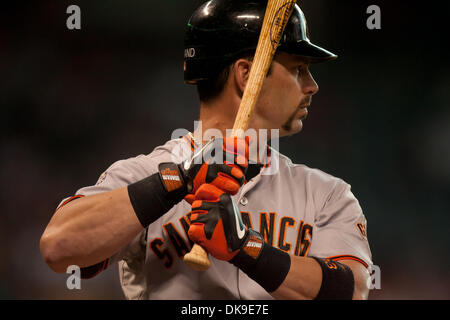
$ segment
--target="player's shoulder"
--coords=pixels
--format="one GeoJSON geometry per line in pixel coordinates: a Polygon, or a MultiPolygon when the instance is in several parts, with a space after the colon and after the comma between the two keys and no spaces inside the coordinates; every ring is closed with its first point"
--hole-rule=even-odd
{"type": "Polygon", "coordinates": [[[168,140],[165,144],[155,147],[151,153],[144,155],[138,156],[142,159],[154,159],[158,158],[165,159],[164,161],[169,161],[179,163],[186,159],[189,155],[190,156],[193,150],[193,146],[191,144],[190,140],[184,138],[179,138],[168,140]]]}
{"type": "Polygon", "coordinates": [[[311,167],[305,164],[294,163],[289,157],[278,152],[277,153],[280,163],[280,174],[285,174],[294,178],[299,179],[304,179],[314,183],[321,184],[325,184],[332,185],[345,183],[343,179],[332,175],[320,169],[311,167]]]}
{"type": "Polygon", "coordinates": [[[180,139],[172,139],[161,145],[157,146],[148,154],[142,154],[124,159],[119,160],[111,164],[105,172],[112,172],[121,173],[125,175],[132,175],[134,179],[139,178],[143,178],[156,172],[159,163],[166,162],[180,162],[189,152],[190,148],[181,137],[180,139]]]}
{"type": "Polygon", "coordinates": [[[346,192],[350,192],[351,185],[342,179],[320,169],[311,167],[304,164],[295,163],[288,157],[280,153],[278,153],[280,164],[280,174],[281,178],[290,180],[297,185],[302,185],[308,192],[313,192],[315,196],[325,202],[332,197],[339,197],[346,192]]]}

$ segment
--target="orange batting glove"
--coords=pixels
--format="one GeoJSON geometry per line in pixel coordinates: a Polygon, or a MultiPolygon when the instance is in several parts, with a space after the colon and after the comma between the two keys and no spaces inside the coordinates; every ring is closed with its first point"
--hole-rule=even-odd
{"type": "Polygon", "coordinates": [[[266,243],[263,236],[259,233],[251,229],[247,229],[243,222],[238,208],[232,197],[211,184],[203,184],[196,192],[190,215],[191,223],[188,233],[191,240],[200,245],[215,258],[229,262],[244,272],[252,279],[262,286],[268,292],[273,292],[281,285],[290,270],[291,260],[289,254],[266,243]]]}
{"type": "MultiPolygon", "coordinates": [[[[250,233],[242,221],[240,212],[231,196],[225,193],[214,185],[208,184],[203,184],[196,192],[190,215],[191,224],[188,233],[190,239],[201,246],[217,259],[229,261],[236,255],[248,240],[250,233]]],[[[260,249],[263,243],[259,243],[260,249]]]]}
{"type": "Polygon", "coordinates": [[[244,139],[233,137],[222,139],[213,139],[196,152],[193,157],[181,165],[181,171],[188,188],[188,194],[185,198],[191,205],[195,198],[195,194],[201,185],[208,183],[213,185],[222,190],[226,193],[234,195],[238,192],[240,187],[246,182],[245,175],[248,166],[249,146],[249,136],[244,139]]]}

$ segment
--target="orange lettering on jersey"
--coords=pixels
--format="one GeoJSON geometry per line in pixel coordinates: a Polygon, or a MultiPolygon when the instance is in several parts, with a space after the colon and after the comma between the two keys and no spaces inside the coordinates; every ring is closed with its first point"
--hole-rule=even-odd
{"type": "Polygon", "coordinates": [[[366,226],[366,224],[364,223],[357,223],[356,225],[362,236],[365,238],[367,237],[366,226]]]}
{"type": "Polygon", "coordinates": [[[265,240],[265,242],[273,246],[274,227],[275,223],[276,214],[275,212],[271,212],[269,213],[270,219],[269,223],[267,220],[267,213],[265,212],[260,212],[260,232],[263,236],[265,240]]]}
{"type": "Polygon", "coordinates": [[[303,256],[307,256],[308,253],[311,245],[312,235],[313,227],[310,225],[305,223],[303,227],[302,238],[302,246],[301,255],[303,256]]]}
{"type": "Polygon", "coordinates": [[[253,229],[250,214],[249,216],[249,212],[241,211],[241,216],[244,224],[246,225],[248,229],[253,229]]]}
{"type": "Polygon", "coordinates": [[[164,244],[164,240],[160,238],[155,238],[155,239],[151,241],[149,246],[150,248],[153,252],[159,259],[164,260],[164,265],[166,268],[170,268],[173,264],[173,258],[169,250],[167,249],[161,250],[161,246],[165,245],[164,244]]]}
{"type": "Polygon", "coordinates": [[[163,227],[167,234],[176,252],[179,257],[183,257],[188,251],[189,253],[189,248],[180,234],[172,223],[168,223],[164,225],[163,226],[163,227]]]}
{"type": "Polygon", "coordinates": [[[303,220],[300,220],[300,223],[298,228],[298,232],[297,236],[295,249],[294,251],[294,255],[299,255],[301,243],[301,234],[303,227],[303,220]]]}
{"type": "Polygon", "coordinates": [[[287,226],[292,227],[295,225],[295,219],[291,217],[283,217],[280,222],[280,227],[278,243],[278,248],[286,252],[289,252],[291,248],[291,244],[285,242],[286,234],[286,230],[287,226]]]}
{"type": "Polygon", "coordinates": [[[300,256],[306,256],[308,252],[311,245],[311,243],[313,228],[312,226],[302,221],[300,221],[300,225],[299,225],[297,238],[296,245],[294,252],[295,255],[300,256]]]}

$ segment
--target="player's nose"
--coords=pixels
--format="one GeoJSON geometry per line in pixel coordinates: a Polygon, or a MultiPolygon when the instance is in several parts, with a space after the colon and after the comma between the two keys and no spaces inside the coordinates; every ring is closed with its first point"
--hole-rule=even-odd
{"type": "Polygon", "coordinates": [[[312,76],[310,72],[308,72],[305,76],[302,82],[303,93],[306,95],[310,95],[311,96],[315,94],[319,91],[319,88],[317,83],[312,76]]]}

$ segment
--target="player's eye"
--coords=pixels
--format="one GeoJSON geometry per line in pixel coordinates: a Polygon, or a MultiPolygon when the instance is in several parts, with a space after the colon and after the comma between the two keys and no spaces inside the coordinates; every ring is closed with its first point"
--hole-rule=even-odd
{"type": "Polygon", "coordinates": [[[297,68],[297,72],[298,76],[300,76],[307,75],[309,72],[309,64],[299,64],[297,68]]]}
{"type": "Polygon", "coordinates": [[[306,69],[307,68],[303,65],[299,65],[297,69],[299,73],[303,73],[306,69]]]}
{"type": "Polygon", "coordinates": [[[293,68],[294,71],[297,76],[303,75],[308,69],[308,66],[302,63],[303,64],[298,65],[293,68]]]}

